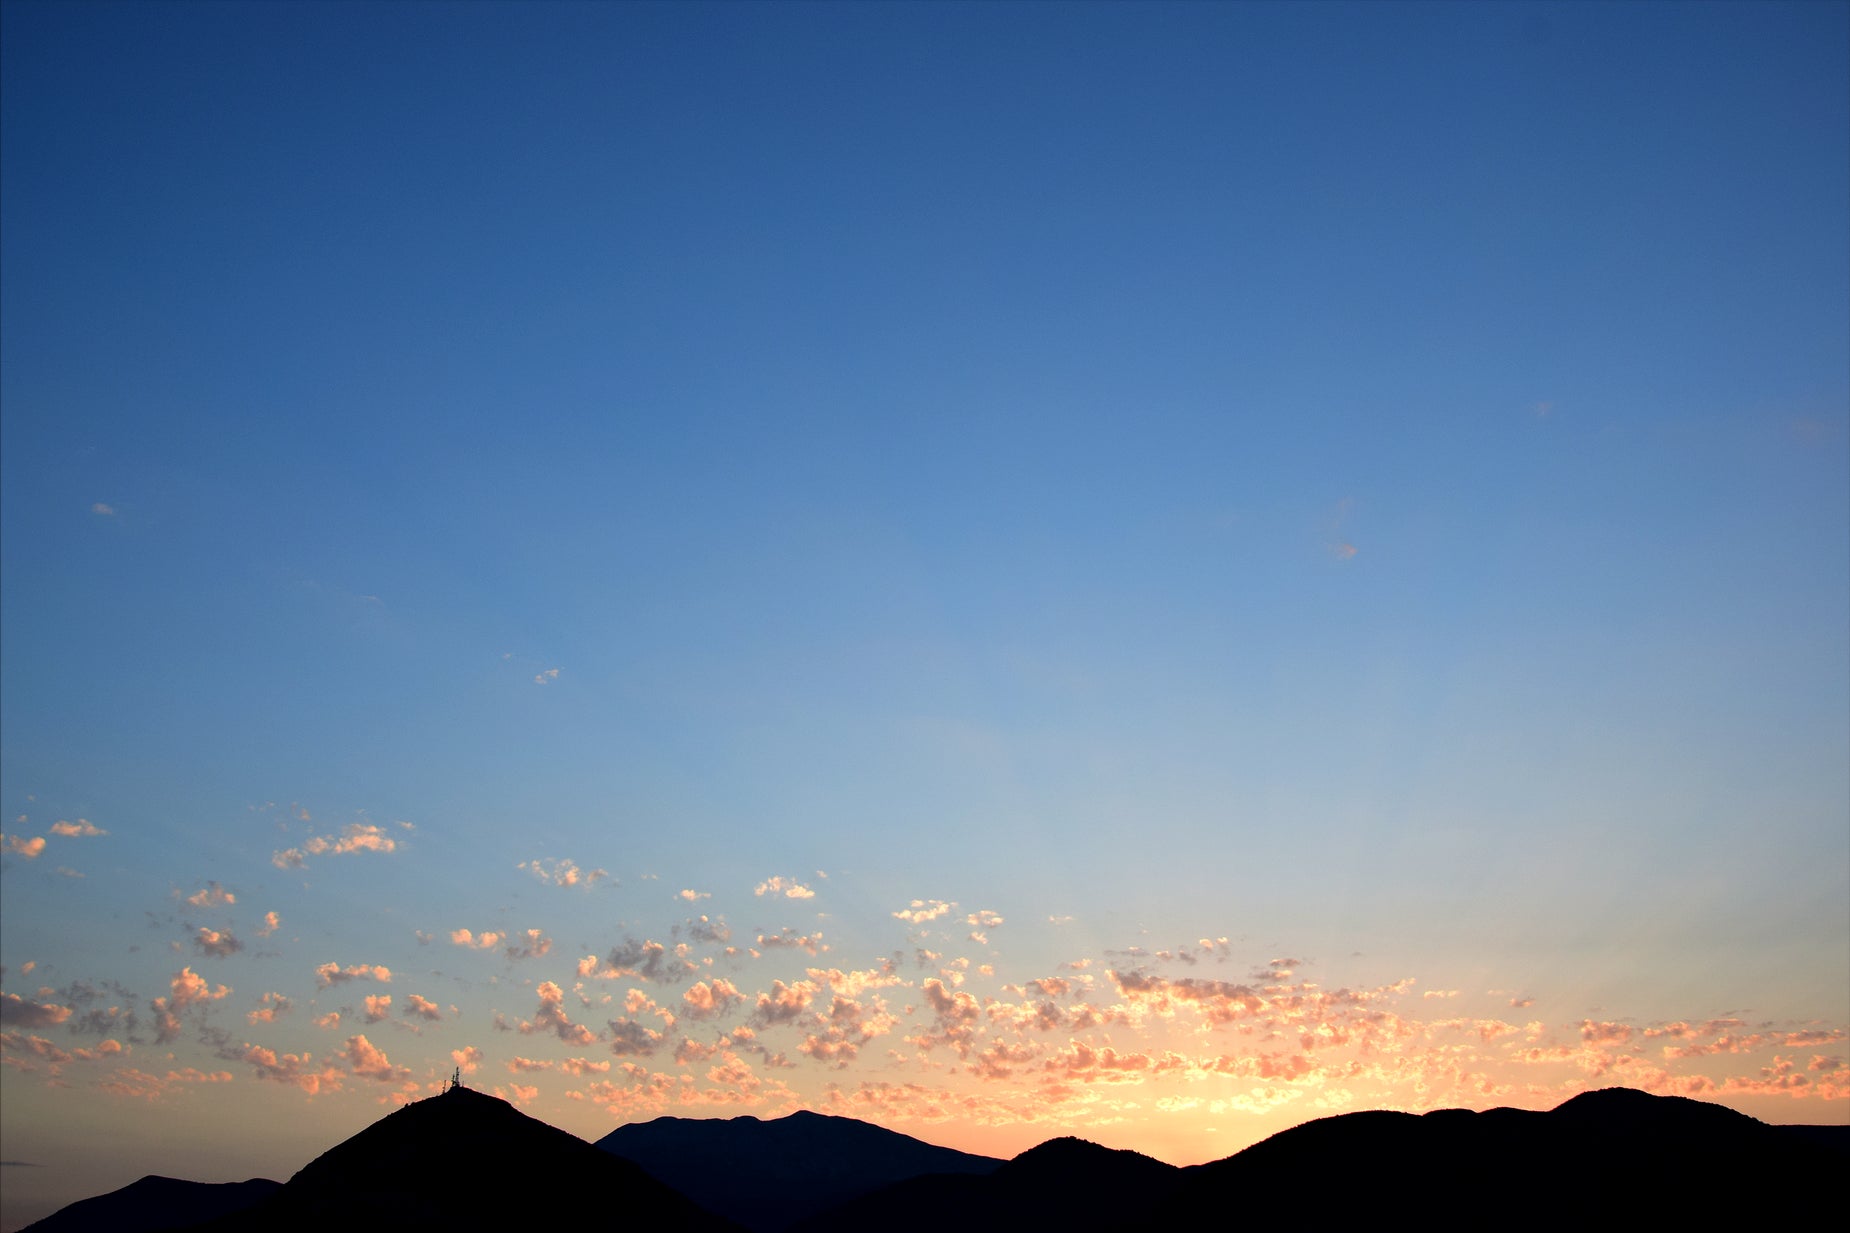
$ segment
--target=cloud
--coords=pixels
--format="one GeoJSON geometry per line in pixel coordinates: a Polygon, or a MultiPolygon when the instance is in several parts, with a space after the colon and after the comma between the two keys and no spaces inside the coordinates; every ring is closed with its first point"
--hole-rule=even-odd
{"type": "Polygon", "coordinates": [[[383,983],[390,983],[393,977],[388,967],[381,965],[362,964],[350,965],[343,969],[336,963],[330,962],[319,965],[315,970],[318,985],[323,988],[357,979],[371,979],[383,983]]]}
{"type": "Polygon", "coordinates": [[[392,1000],[392,996],[386,993],[381,995],[367,995],[364,999],[365,1021],[369,1023],[377,1023],[389,1017],[392,1000]]]}
{"type": "Polygon", "coordinates": [[[711,894],[707,892],[701,892],[691,889],[683,889],[677,893],[679,898],[691,903],[703,899],[711,898],[711,894]]]}
{"type": "Polygon", "coordinates": [[[813,956],[830,948],[822,940],[821,931],[806,935],[800,935],[787,926],[780,934],[771,935],[761,934],[756,939],[759,947],[765,950],[781,949],[799,949],[813,956]]]}
{"type": "Polygon", "coordinates": [[[179,1084],[231,1082],[233,1077],[228,1071],[204,1072],[191,1067],[175,1070],[171,1069],[163,1076],[154,1075],[132,1067],[117,1068],[111,1077],[96,1084],[97,1089],[119,1096],[143,1098],[152,1101],[168,1093],[170,1089],[179,1084]]]}
{"type": "Polygon", "coordinates": [[[517,960],[545,956],[553,946],[553,940],[543,935],[541,930],[534,928],[527,930],[514,940],[515,944],[510,945],[505,949],[508,958],[517,960]]]}
{"type": "Polygon", "coordinates": [[[432,1021],[439,1021],[441,1017],[440,1007],[434,1002],[416,994],[408,994],[408,1002],[402,1013],[408,1017],[417,1017],[432,1021]]]}
{"type": "Polygon", "coordinates": [[[792,879],[786,879],[781,876],[775,876],[757,885],[753,893],[757,896],[775,895],[780,894],[789,899],[810,899],[815,897],[814,891],[792,879]]]}
{"type": "Polygon", "coordinates": [[[272,854],[272,864],[279,868],[286,869],[306,867],[306,856],[341,855],[362,852],[392,853],[397,850],[398,841],[375,823],[352,823],[338,835],[313,836],[299,847],[280,850],[272,854]]]}
{"type": "Polygon", "coordinates": [[[518,863],[517,868],[530,872],[538,880],[562,887],[581,887],[588,888],[610,878],[609,872],[599,867],[586,872],[573,860],[561,858],[557,860],[535,860],[518,863]]]}
{"type": "Polygon", "coordinates": [[[200,926],[196,931],[193,941],[195,946],[202,955],[209,957],[223,958],[242,950],[242,944],[229,932],[223,932],[200,926]]]}
{"type": "Polygon", "coordinates": [[[561,672],[560,668],[555,667],[543,670],[534,676],[533,683],[540,685],[545,685],[557,680],[561,672]]]}
{"type": "Polygon", "coordinates": [[[478,936],[466,927],[450,932],[450,940],[453,944],[467,948],[486,950],[498,947],[506,935],[498,932],[485,931],[478,936]]]}
{"type": "Polygon", "coordinates": [[[470,1046],[462,1049],[452,1050],[450,1055],[454,1065],[464,1075],[476,1073],[483,1059],[483,1053],[481,1048],[470,1046]]]}
{"type": "Polygon", "coordinates": [[[982,910],[968,915],[965,919],[966,924],[981,929],[992,929],[1004,925],[1004,918],[999,914],[989,910],[982,910]]]}
{"type": "Polygon", "coordinates": [[[29,1028],[54,1026],[65,1023],[73,1013],[73,1008],[49,1003],[33,1003],[11,993],[0,993],[0,1023],[29,1028]]]}
{"type": "Polygon", "coordinates": [[[289,998],[280,993],[266,992],[262,997],[258,1008],[247,1013],[247,1019],[253,1025],[260,1023],[274,1023],[277,1017],[287,1012],[292,1004],[289,998]]]}
{"type": "Polygon", "coordinates": [[[913,924],[922,924],[943,917],[955,907],[954,903],[938,900],[929,900],[913,899],[909,908],[893,912],[892,916],[896,919],[913,924]]]}
{"type": "Polygon", "coordinates": [[[29,839],[23,839],[16,835],[0,834],[0,846],[4,851],[28,860],[36,859],[43,851],[47,841],[42,836],[29,839]]]}
{"type": "Polygon", "coordinates": [[[281,1054],[262,1046],[246,1044],[239,1059],[252,1066],[259,1080],[293,1086],[311,1096],[341,1088],[342,1073],[325,1063],[317,1068],[311,1054],[281,1054]]]}
{"type": "Polygon", "coordinates": [[[264,917],[264,926],[257,931],[257,937],[268,937],[275,933],[280,926],[280,915],[275,911],[268,911],[264,917]]]}
{"type": "Polygon", "coordinates": [[[637,941],[632,938],[611,950],[601,966],[590,956],[578,964],[578,975],[609,979],[631,976],[655,982],[666,983],[697,970],[697,965],[678,955],[671,957],[667,947],[654,940],[637,941]]]}
{"type": "Polygon", "coordinates": [[[55,822],[50,829],[51,834],[64,837],[106,836],[108,831],[97,827],[85,819],[80,818],[74,823],[62,820],[55,822]]]}
{"type": "Polygon", "coordinates": [[[193,973],[189,965],[172,977],[170,983],[171,1005],[177,1008],[223,999],[232,991],[222,984],[213,989],[203,977],[193,973]]]}
{"type": "Polygon", "coordinates": [[[188,965],[170,979],[170,994],[150,1000],[150,1008],[156,1020],[156,1042],[166,1044],[177,1038],[181,1025],[179,1013],[187,1007],[225,998],[231,991],[228,986],[221,984],[214,989],[204,978],[193,972],[188,965]]]}
{"type": "Polygon", "coordinates": [[[393,1065],[385,1053],[372,1044],[364,1034],[350,1037],[347,1041],[342,1055],[353,1073],[357,1076],[380,1082],[402,1082],[411,1078],[410,1068],[393,1065]]]}
{"type": "Polygon", "coordinates": [[[683,993],[682,1001],[690,1018],[699,1019],[709,1018],[722,1013],[744,1000],[744,995],[729,981],[721,977],[716,977],[710,982],[697,982],[683,993]]]}
{"type": "Polygon", "coordinates": [[[565,1043],[583,1046],[595,1043],[597,1036],[585,1025],[571,1022],[563,1010],[564,991],[555,982],[545,981],[538,986],[539,1005],[532,1022],[522,1022],[517,1029],[523,1033],[550,1031],[565,1043]]]}
{"type": "Polygon", "coordinates": [[[787,985],[782,980],[774,980],[770,990],[758,993],[750,1021],[756,1026],[762,1027],[793,1022],[808,1010],[820,988],[813,980],[797,981],[787,985]]]}
{"type": "Polygon", "coordinates": [[[92,504],[90,508],[91,512],[96,515],[106,517],[111,517],[116,515],[117,511],[114,507],[106,503],[98,501],[92,504]]]}
{"type": "Polygon", "coordinates": [[[209,881],[206,887],[185,898],[184,902],[196,908],[210,908],[234,905],[237,901],[235,894],[225,889],[216,881],[209,881]]]}

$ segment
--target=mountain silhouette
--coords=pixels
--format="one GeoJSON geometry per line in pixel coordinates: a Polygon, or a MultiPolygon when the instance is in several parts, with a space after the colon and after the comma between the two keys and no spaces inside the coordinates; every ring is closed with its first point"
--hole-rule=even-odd
{"type": "Polygon", "coordinates": [[[522,1114],[505,1101],[461,1087],[400,1108],[310,1162],[268,1198],[246,1210],[197,1226],[199,1233],[270,1233],[344,1228],[358,1222],[401,1231],[504,1228],[602,1213],[621,1214],[623,1225],[699,1233],[721,1233],[738,1228],[652,1178],[639,1167],[601,1150],[569,1133],[522,1114]]]}
{"type": "Polygon", "coordinates": [[[857,1120],[801,1111],[779,1118],[686,1119],[668,1116],[622,1126],[597,1141],[597,1147],[635,1163],[661,1182],[756,1233],[779,1233],[797,1222],[880,1187],[922,1174],[979,1175],[993,1171],[1004,1162],[942,1147],[857,1120]]]}
{"type": "Polygon", "coordinates": [[[268,1179],[253,1179],[236,1183],[204,1183],[150,1175],[117,1190],[73,1203],[22,1229],[20,1233],[152,1233],[189,1226],[250,1208],[278,1189],[281,1184],[268,1179]]]}
{"type": "Polygon", "coordinates": [[[1360,1112],[1304,1123],[1228,1158],[1188,1169],[1149,1223],[1154,1228],[1200,1210],[1240,1210],[1245,1218],[1272,1219],[1351,1213],[1358,1218],[1387,1210],[1424,1211],[1517,1229],[1628,1222],[1657,1227],[1683,1220],[1704,1228],[1734,1218],[1758,1224],[1816,1215],[1806,1187],[1790,1181],[1841,1175],[1845,1158],[1834,1150],[1718,1105],[1616,1087],[1578,1095],[1549,1112],[1440,1110],[1420,1115],[1383,1111],[1360,1112]]]}
{"type": "Polygon", "coordinates": [[[1850,1126],[1770,1126],[1722,1106],[1620,1088],[1581,1094],[1546,1113],[1513,1109],[1359,1112],[1306,1122],[1225,1159],[1184,1169],[1071,1137],[1054,1138],[1005,1162],[942,1148],[856,1120],[802,1112],[774,1120],[661,1118],[618,1128],[595,1145],[522,1114],[502,1100],[459,1088],[399,1109],[310,1162],[284,1185],[261,1180],[216,1186],[156,1177],[71,1205],[30,1227],[31,1233],[178,1233],[279,1233],[378,1223],[401,1233],[465,1230],[575,1219],[669,1231],[784,1233],[938,1233],[947,1222],[974,1229],[1048,1226],[1064,1233],[1116,1233],[1273,1218],[1322,1225],[1406,1216],[1525,1229],[1574,1225],[1713,1226],[1737,1221],[1761,1227],[1816,1222],[1819,1186],[1850,1170],[1850,1126]]]}
{"type": "Polygon", "coordinates": [[[864,1195],[796,1225],[790,1233],[840,1233],[877,1228],[883,1233],[935,1233],[944,1226],[946,1211],[964,1212],[963,1223],[988,1229],[1050,1227],[1066,1233],[1076,1230],[1118,1230],[1138,1227],[1153,1203],[1170,1193],[1182,1170],[1136,1152],[1110,1149],[1078,1138],[1064,1137],[1046,1141],[983,1175],[915,1177],[864,1195]]]}

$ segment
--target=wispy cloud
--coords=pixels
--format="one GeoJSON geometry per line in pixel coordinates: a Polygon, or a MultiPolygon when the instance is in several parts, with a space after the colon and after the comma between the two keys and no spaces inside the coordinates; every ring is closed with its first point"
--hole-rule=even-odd
{"type": "Polygon", "coordinates": [[[913,924],[923,924],[943,917],[956,907],[954,903],[936,899],[928,900],[914,899],[908,908],[892,912],[892,917],[913,924]]]}
{"type": "Polygon", "coordinates": [[[300,846],[279,850],[273,853],[272,864],[281,869],[304,868],[307,856],[340,855],[362,852],[393,853],[399,846],[399,841],[374,823],[353,823],[344,828],[340,834],[312,837],[300,846]]]}
{"type": "Polygon", "coordinates": [[[810,899],[815,897],[815,892],[808,887],[792,879],[787,879],[781,876],[774,876],[759,884],[754,891],[755,896],[780,895],[792,899],[810,899]]]}
{"type": "Polygon", "coordinates": [[[609,872],[601,867],[585,871],[575,861],[568,859],[546,860],[536,859],[519,863],[517,867],[530,873],[539,880],[556,886],[589,888],[610,878],[609,872]]]}

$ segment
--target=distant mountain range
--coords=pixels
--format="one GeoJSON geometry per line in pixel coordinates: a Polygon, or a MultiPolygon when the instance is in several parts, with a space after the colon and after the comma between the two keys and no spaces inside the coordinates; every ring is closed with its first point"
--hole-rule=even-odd
{"type": "Polygon", "coordinates": [[[1814,1218],[1850,1165],[1850,1127],[1774,1127],[1717,1105],[1617,1088],[1579,1095],[1547,1113],[1517,1110],[1355,1113],[1308,1122],[1217,1162],[1185,1168],[1074,1138],[1054,1138],[1006,1162],[935,1146],[858,1120],[802,1112],[774,1120],[665,1118],[621,1127],[594,1145],[525,1115],[499,1099],[462,1088],[403,1107],[318,1157],[283,1184],[262,1180],[215,1185],[155,1177],[71,1205],[28,1227],[29,1233],[272,1233],[378,1223],[395,1230],[466,1230],[585,1219],[658,1230],[769,1233],[936,1233],[948,1222],[976,1230],[1045,1226],[1072,1233],[1136,1230],[1286,1217],[1321,1225],[1396,1218],[1494,1224],[1502,1228],[1750,1220],[1759,1225],[1814,1218]]]}

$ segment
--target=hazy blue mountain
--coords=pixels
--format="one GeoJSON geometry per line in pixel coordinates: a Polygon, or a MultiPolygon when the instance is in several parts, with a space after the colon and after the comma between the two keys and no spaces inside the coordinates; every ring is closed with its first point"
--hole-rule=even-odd
{"type": "Polygon", "coordinates": [[[597,1146],[634,1163],[704,1207],[759,1233],[778,1233],[796,1222],[884,1185],[925,1174],[980,1175],[994,1170],[1003,1162],[942,1147],[857,1120],[800,1111],[781,1118],[688,1119],[668,1117],[622,1126],[597,1141],[597,1146]]]}
{"type": "Polygon", "coordinates": [[[150,1175],[117,1190],[73,1203],[23,1229],[20,1233],[153,1233],[193,1225],[252,1207],[278,1189],[282,1184],[265,1178],[233,1183],[203,1183],[150,1175]]]}

